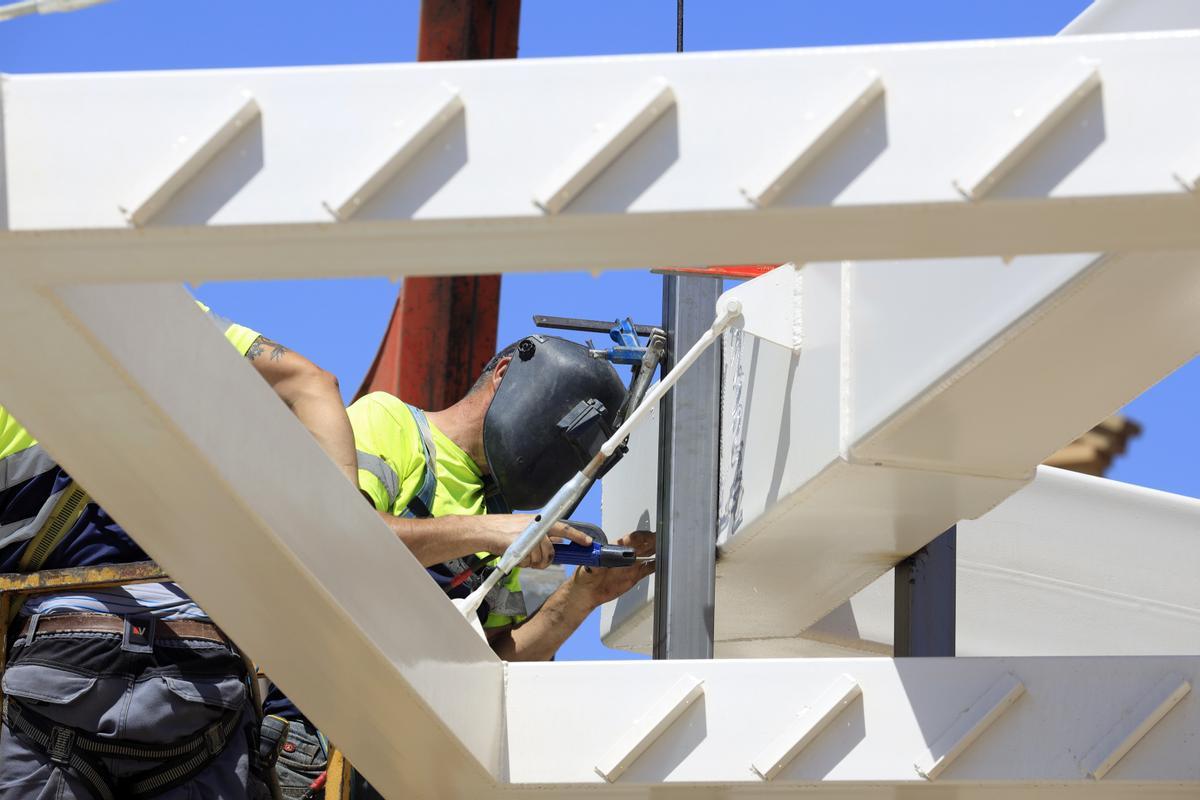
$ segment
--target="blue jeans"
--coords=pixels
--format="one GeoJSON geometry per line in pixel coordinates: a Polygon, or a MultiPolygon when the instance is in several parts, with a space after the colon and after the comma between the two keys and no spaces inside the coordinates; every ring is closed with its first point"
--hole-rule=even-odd
{"type": "MultiPolygon", "coordinates": [[[[288,739],[276,763],[276,774],[285,800],[295,800],[303,797],[307,788],[316,777],[328,767],[327,754],[319,739],[315,728],[301,720],[291,720],[289,727],[288,739]]],[[[360,775],[356,774],[351,781],[351,800],[382,800],[382,796],[360,775]]],[[[314,795],[314,800],[324,800],[323,788],[314,795]]]]}
{"type": "MultiPolygon", "coordinates": [[[[252,767],[257,759],[257,715],[248,697],[245,668],[239,655],[225,644],[192,639],[159,639],[148,654],[122,649],[122,636],[102,633],[56,633],[37,636],[31,644],[19,640],[13,645],[3,679],[4,694],[55,724],[127,744],[166,744],[192,738],[230,712],[241,711],[241,720],[216,759],[186,782],[156,796],[164,800],[266,800],[270,792],[252,767]]],[[[51,761],[46,753],[5,726],[0,734],[0,800],[94,800],[95,794],[74,772],[51,761]]],[[[143,760],[99,758],[113,779],[121,780],[140,773],[152,774],[158,763],[143,760]]]]}
{"type": "MultiPolygon", "coordinates": [[[[327,754],[314,729],[298,719],[289,723],[288,737],[280,753],[275,768],[284,799],[302,798],[309,786],[328,766],[327,754]]],[[[321,789],[314,796],[315,800],[323,800],[325,790],[321,789]]]]}

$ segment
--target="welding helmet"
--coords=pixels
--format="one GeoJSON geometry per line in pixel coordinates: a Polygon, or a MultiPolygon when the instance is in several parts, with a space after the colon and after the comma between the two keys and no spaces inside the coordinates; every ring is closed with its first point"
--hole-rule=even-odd
{"type": "Polygon", "coordinates": [[[496,486],[508,508],[525,510],[542,508],[563,484],[586,465],[615,430],[614,421],[627,392],[614,367],[605,360],[593,358],[587,347],[558,337],[534,335],[521,340],[486,413],[483,426],[484,452],[496,486]]]}

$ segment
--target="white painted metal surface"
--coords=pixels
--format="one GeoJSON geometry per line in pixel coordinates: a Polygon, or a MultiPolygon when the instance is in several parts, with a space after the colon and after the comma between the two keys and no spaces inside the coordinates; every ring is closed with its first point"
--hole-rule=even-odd
{"type": "Polygon", "coordinates": [[[180,287],[168,285],[75,286],[44,293],[27,290],[0,277],[0,341],[5,342],[0,397],[6,405],[267,672],[390,795],[456,793],[476,797],[501,772],[502,664],[468,629],[410,554],[367,506],[262,380],[235,352],[180,287]],[[454,764],[454,770],[430,771],[430,764],[454,764]]]}
{"type": "Polygon", "coordinates": [[[598,761],[595,771],[608,782],[616,781],[658,738],[662,736],[687,709],[704,695],[704,682],[689,675],[684,675],[671,687],[646,708],[642,715],[635,720],[628,730],[621,734],[598,761]]]}
{"type": "Polygon", "coordinates": [[[178,136],[170,146],[164,141],[155,149],[171,156],[173,162],[168,170],[160,170],[157,174],[151,173],[142,181],[147,187],[132,203],[117,206],[130,225],[141,226],[150,221],[191,181],[203,172],[207,166],[248,127],[260,120],[261,112],[259,105],[249,93],[242,91],[227,104],[228,108],[211,130],[191,131],[178,136]]]}
{"type": "Polygon", "coordinates": [[[1092,4],[1063,29],[1062,34],[1071,35],[1116,32],[1134,32],[1200,28],[1200,5],[1192,0],[1093,0],[1092,4]]]}
{"type": "MultiPolygon", "coordinates": [[[[1200,653],[1200,585],[1189,571],[1175,566],[1200,563],[1200,501],[1042,466],[1033,482],[980,518],[958,524],[957,653],[962,656],[1045,656],[1191,654],[1200,653]]],[[[893,627],[893,580],[888,572],[797,637],[732,638],[717,649],[725,657],[759,657],[891,654],[893,627]]]]}
{"type": "Polygon", "coordinates": [[[930,781],[935,780],[1025,693],[1025,686],[1012,672],[1004,675],[981,696],[960,712],[958,716],[935,741],[922,749],[913,764],[917,774],[930,781]]]}
{"type": "Polygon", "coordinates": [[[322,203],[337,221],[346,221],[390,182],[434,139],[445,130],[464,109],[463,102],[457,91],[449,87],[442,87],[437,96],[426,108],[417,110],[409,120],[402,120],[398,126],[397,145],[384,157],[371,166],[369,170],[342,199],[322,203]]]}
{"type": "Polygon", "coordinates": [[[752,770],[765,780],[770,781],[776,776],[810,744],[851,704],[863,694],[858,682],[848,675],[841,675],[811,705],[806,706],[751,762],[752,770]]]}
{"type": "MultiPolygon", "coordinates": [[[[941,531],[960,520],[980,517],[1027,482],[1039,462],[1192,356],[1200,345],[1200,271],[1192,254],[1105,257],[1071,256],[923,263],[814,264],[804,267],[800,314],[805,332],[801,355],[747,337],[739,363],[745,380],[742,472],[732,475],[732,390],[739,358],[726,354],[726,407],[723,413],[722,509],[716,633],[719,644],[795,637],[941,531]]],[[[606,479],[605,528],[619,533],[637,517],[656,518],[654,488],[621,464],[606,479]]],[[[648,618],[628,596],[611,619],[604,640],[617,646],[645,649],[649,644],[648,618]]]]}
{"type": "Polygon", "coordinates": [[[1085,756],[1169,674],[1195,683],[1200,657],[1139,658],[717,660],[713,661],[514,664],[508,666],[507,715],[509,775],[513,790],[565,792],[580,785],[606,786],[592,765],[642,711],[686,673],[704,682],[704,694],[610,787],[614,797],[655,797],[675,786],[682,797],[740,797],[772,792],[893,799],[907,787],[941,790],[951,797],[1042,798],[1101,796],[1105,783],[1132,796],[1142,791],[1183,797],[1200,790],[1200,766],[1190,745],[1200,724],[1200,705],[1192,695],[1183,698],[1098,782],[1088,776],[1085,756]],[[815,705],[826,688],[848,672],[861,687],[861,695],[768,784],[752,770],[753,761],[803,705],[815,705]],[[916,772],[913,758],[965,719],[976,730],[975,703],[985,697],[983,712],[996,706],[988,691],[1000,685],[999,702],[1014,694],[1006,676],[1017,675],[1025,691],[960,750],[931,783],[916,772]],[[572,703],[569,713],[548,698],[566,698],[598,685],[618,687],[601,702],[572,703]]]}
{"type": "Polygon", "coordinates": [[[1104,739],[1100,740],[1085,757],[1085,763],[1089,777],[1100,780],[1143,739],[1145,735],[1191,692],[1191,682],[1177,673],[1173,673],[1166,676],[1145,696],[1122,717],[1104,739]]]}
{"type": "Polygon", "coordinates": [[[742,192],[753,205],[760,208],[768,206],[808,167],[814,164],[825,150],[836,143],[884,93],[884,84],[878,73],[871,71],[858,71],[837,88],[837,93],[829,107],[819,114],[808,114],[797,142],[788,149],[786,157],[776,156],[774,160],[767,162],[740,187],[742,192]]]}
{"type": "Polygon", "coordinates": [[[800,310],[803,291],[803,272],[790,262],[752,280],[741,283],[723,293],[718,300],[717,309],[723,309],[736,302],[740,305],[742,316],[732,325],[745,333],[787,349],[799,355],[803,342],[803,321],[800,310]]]}
{"type": "MultiPolygon", "coordinates": [[[[1200,737],[1200,709],[1186,689],[1200,677],[1200,658],[745,661],[502,665],[471,633],[417,565],[177,286],[130,281],[477,271],[862,257],[955,256],[1100,249],[1163,250],[1200,246],[1194,199],[1176,179],[1200,131],[1200,33],[614,59],[77,76],[15,76],[0,81],[0,341],[6,342],[0,397],[388,794],[398,796],[663,796],[734,798],[776,792],[886,799],[912,785],[964,800],[1013,796],[1191,796],[1200,791],[1200,766],[1186,743],[1200,737]],[[1081,58],[1099,59],[1104,82],[977,202],[965,202],[951,183],[985,149],[995,112],[1016,107],[1045,76],[1081,58]],[[875,69],[888,91],[803,165],[767,209],[756,209],[738,190],[760,152],[787,152],[811,107],[778,97],[814,98],[828,75],[875,69]],[[597,109],[619,108],[633,87],[663,76],[678,103],[599,160],[587,159],[569,203],[547,216],[530,202],[536,180],[589,140],[597,109]],[[446,82],[458,87],[469,114],[456,114],[404,163],[356,173],[355,153],[387,152],[395,97],[421,97],[446,82]],[[766,784],[752,765],[796,713],[847,672],[863,691],[766,784]],[[705,687],[639,754],[606,759],[639,717],[686,673],[705,687]],[[1026,694],[1002,714],[986,713],[943,749],[938,739],[1007,673],[1019,675],[1026,694]],[[208,111],[236,92],[252,91],[264,123],[214,127],[208,111]],[[322,202],[336,203],[348,174],[372,190],[349,222],[331,222],[322,202]],[[154,161],[181,132],[212,135],[202,154],[154,161]],[[931,788],[912,766],[921,751],[955,753],[931,788]],[[523,98],[556,111],[536,121],[508,112],[523,98]],[[117,206],[146,211],[133,231],[117,206]],[[90,132],[87,153],[74,145],[81,119],[90,132]],[[621,687],[595,703],[594,686],[621,687]]],[[[1033,463],[1194,351],[1198,274],[1187,252],[1149,255],[810,266],[800,296],[781,297],[803,325],[803,354],[748,338],[742,358],[746,383],[745,474],[726,472],[719,631],[791,637],[952,520],[982,513],[1027,481],[1033,463]],[[1096,368],[1119,358],[1119,376],[1096,368]]],[[[632,491],[621,513],[648,515],[632,491]]],[[[638,609],[617,620],[616,635],[627,635],[638,609]]]]}
{"type": "Polygon", "coordinates": [[[1171,175],[1200,136],[1200,32],[1164,33],[785,51],[311,68],[6,77],[3,83],[6,227],[19,233],[0,242],[8,268],[81,279],[102,269],[108,280],[259,278],[421,271],[431,274],[554,268],[865,258],[899,258],[1200,247],[1194,200],[1171,175]],[[1056,74],[1083,58],[1099,62],[1103,83],[980,202],[967,202],[952,185],[972,165],[991,157],[996,125],[1056,74]],[[212,107],[242,90],[252,92],[263,114],[186,185],[142,231],[129,231],[117,207],[158,172],[153,155],[182,131],[209,130],[212,107]],[[825,109],[830,77],[851,74],[874,69],[888,89],[765,209],[756,209],[739,190],[764,154],[789,152],[808,115],[825,109]],[[359,153],[387,152],[398,97],[424,102],[445,84],[456,86],[469,113],[458,116],[346,223],[333,223],[322,205],[362,168],[359,153]],[[595,123],[659,76],[669,83],[676,102],[558,214],[547,215],[531,202],[541,182],[593,136],[595,123]],[[24,234],[50,230],[79,232],[60,240],[24,234]],[[535,116],[511,113],[525,104],[548,110],[535,116]],[[89,148],[78,148],[73,133],[88,128],[89,148]],[[202,238],[213,251],[184,246],[202,238]]]}
{"type": "Polygon", "coordinates": [[[968,168],[964,177],[955,179],[955,187],[969,200],[980,200],[1013,171],[1072,113],[1094,92],[1099,91],[1101,85],[1100,68],[1093,62],[1082,61],[1065,66],[1060,75],[1053,76],[1048,86],[1040,86],[1030,101],[1012,110],[998,126],[999,135],[992,149],[983,156],[978,167],[973,170],[968,168]]]}
{"type": "Polygon", "coordinates": [[[533,203],[548,214],[556,214],[561,211],[601,175],[665,113],[676,106],[675,94],[666,80],[655,76],[610,119],[597,123],[595,132],[547,179],[542,189],[535,193],[533,203]]]}

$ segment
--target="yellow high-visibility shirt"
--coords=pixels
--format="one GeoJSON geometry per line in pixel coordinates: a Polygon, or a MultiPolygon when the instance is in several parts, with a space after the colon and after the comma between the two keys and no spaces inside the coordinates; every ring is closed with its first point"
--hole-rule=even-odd
{"type": "MultiPolygon", "coordinates": [[[[402,400],[384,392],[376,392],[364,396],[349,407],[348,412],[359,453],[359,486],[370,497],[377,510],[402,517],[420,491],[425,478],[426,463],[420,431],[412,412],[402,400]]],[[[479,467],[465,451],[430,423],[429,427],[434,446],[437,471],[431,514],[435,517],[455,515],[478,515],[486,513],[484,480],[479,467]]],[[[525,619],[518,568],[500,585],[505,596],[491,597],[484,627],[504,627],[525,619]]],[[[442,566],[447,574],[455,574],[457,565],[453,562],[442,566]]]]}

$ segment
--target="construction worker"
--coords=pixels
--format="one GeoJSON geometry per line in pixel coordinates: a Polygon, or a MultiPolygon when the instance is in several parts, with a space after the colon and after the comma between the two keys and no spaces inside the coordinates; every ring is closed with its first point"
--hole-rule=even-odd
{"type": "MultiPolygon", "coordinates": [[[[237,649],[176,584],[156,583],[32,596],[10,628],[9,654],[3,678],[5,726],[0,734],[0,800],[43,798],[106,800],[269,797],[274,743],[260,747],[259,710],[252,701],[252,680],[237,649]]],[[[20,572],[147,560],[146,554],[4,408],[0,407],[0,572],[20,572]]],[[[335,378],[284,346],[209,313],[221,331],[269,383],[351,481],[357,480],[353,439],[335,378]]]]}
{"type": "MultiPolygon", "coordinates": [[[[360,490],[435,580],[452,597],[464,597],[484,580],[495,553],[500,555],[531,521],[529,515],[494,512],[539,508],[599,450],[598,431],[610,432],[626,390],[609,362],[593,359],[584,346],[555,337],[529,336],[494,356],[465,397],[444,411],[424,412],[385,392],[370,393],[348,408],[358,450],[360,490]]],[[[479,614],[491,647],[502,659],[516,661],[548,660],[596,607],[622,594],[653,571],[653,561],[615,569],[580,568],[532,615],[527,614],[517,569],[488,595],[479,614]]],[[[322,769],[318,733],[278,691],[270,692],[266,710],[293,719],[289,735],[293,758],[279,761],[282,785],[301,785],[322,769]],[[298,754],[314,755],[307,765],[299,763],[298,754]]],[[[541,569],[553,561],[553,544],[547,537],[521,565],[541,569]]],[[[654,554],[654,534],[639,532],[619,541],[644,556],[654,554]]],[[[588,546],[591,538],[562,523],[551,535],[588,546]]]]}

